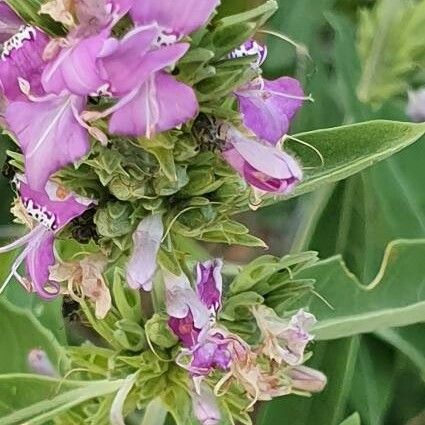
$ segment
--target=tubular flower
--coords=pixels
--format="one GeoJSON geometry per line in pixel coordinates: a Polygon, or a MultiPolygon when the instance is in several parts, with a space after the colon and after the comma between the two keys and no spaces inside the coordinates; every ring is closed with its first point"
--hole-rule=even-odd
{"type": "Polygon", "coordinates": [[[47,300],[55,298],[60,292],[59,283],[49,280],[49,268],[55,264],[54,245],[55,235],[59,232],[71,221],[84,213],[92,202],[91,200],[80,198],[73,194],[68,192],[62,187],[53,182],[49,182],[44,190],[40,191],[32,189],[20,175],[17,179],[17,186],[20,202],[23,209],[22,213],[26,216],[26,222],[31,222],[33,226],[32,230],[23,237],[7,246],[0,248],[0,255],[24,246],[24,249],[13,264],[9,275],[3,284],[0,291],[4,290],[11,279],[15,278],[29,290],[36,292],[40,297],[47,300]],[[18,273],[18,269],[25,260],[27,278],[22,278],[18,273]]]}
{"type": "Polygon", "coordinates": [[[266,193],[289,194],[302,179],[303,175],[301,168],[295,159],[288,154],[284,152],[278,147],[274,147],[267,144],[244,135],[234,127],[228,127],[224,136],[226,143],[223,155],[225,159],[245,180],[248,184],[261,191],[266,193]]]}
{"type": "Polygon", "coordinates": [[[21,83],[29,83],[32,93],[39,95],[45,94],[41,82],[41,75],[45,66],[45,62],[43,59],[43,53],[49,41],[47,35],[37,28],[32,26],[23,26],[10,38],[4,42],[0,59],[0,83],[2,92],[6,99],[10,101],[25,99],[26,97],[21,89],[21,83]]]}

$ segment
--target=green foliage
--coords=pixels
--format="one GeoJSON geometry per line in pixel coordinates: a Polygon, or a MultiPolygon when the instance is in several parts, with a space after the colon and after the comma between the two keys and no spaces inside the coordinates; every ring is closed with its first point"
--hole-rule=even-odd
{"type": "MultiPolygon", "coordinates": [[[[301,272],[297,277],[316,279],[315,290],[326,302],[314,295],[310,297],[308,304],[311,310],[315,312],[319,322],[315,330],[318,339],[334,339],[362,333],[371,332],[388,327],[405,326],[414,323],[425,321],[425,300],[421,297],[423,281],[423,270],[418,266],[425,251],[425,244],[423,240],[413,241],[395,241],[387,248],[381,268],[375,279],[367,286],[362,285],[358,280],[345,266],[340,257],[336,257],[320,262],[301,272]],[[407,281],[402,278],[409,272],[409,277],[407,281]]],[[[299,305],[306,305],[306,300],[302,300],[299,305]]]]}
{"type": "Polygon", "coordinates": [[[294,137],[316,148],[323,157],[323,166],[319,155],[310,147],[289,138],[285,143],[285,147],[299,157],[303,165],[308,170],[303,181],[289,197],[293,197],[310,192],[324,185],[344,179],[361,171],[405,148],[419,139],[425,132],[425,125],[393,122],[377,121],[326,130],[322,130],[299,134],[294,137]]]}
{"type": "Polygon", "coordinates": [[[349,417],[340,424],[341,425],[361,425],[361,422],[360,417],[358,413],[355,413],[349,417]]]}
{"type": "Polygon", "coordinates": [[[358,90],[359,97],[362,101],[379,104],[397,95],[404,95],[409,87],[409,78],[419,71],[423,70],[425,63],[425,50],[422,40],[425,35],[425,3],[421,1],[413,2],[406,0],[379,0],[372,11],[364,10],[361,15],[358,36],[358,50],[363,66],[363,71],[358,90]]]}
{"type": "Polygon", "coordinates": [[[53,365],[59,370],[66,368],[67,362],[64,349],[59,344],[56,340],[51,331],[42,326],[30,311],[26,311],[12,305],[4,299],[0,303],[0,313],[2,328],[2,343],[0,346],[0,373],[26,373],[31,372],[28,365],[28,355],[32,349],[41,349],[45,351],[53,365]]]}

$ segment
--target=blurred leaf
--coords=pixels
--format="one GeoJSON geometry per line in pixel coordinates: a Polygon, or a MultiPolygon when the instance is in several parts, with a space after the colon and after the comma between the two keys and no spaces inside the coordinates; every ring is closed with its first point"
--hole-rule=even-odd
{"type": "Polygon", "coordinates": [[[396,356],[393,350],[387,345],[373,337],[365,336],[362,339],[356,367],[356,373],[354,374],[350,399],[351,407],[360,413],[363,425],[384,425],[386,413],[392,399],[394,388],[397,369],[396,366],[396,356]]]}
{"type": "Polygon", "coordinates": [[[40,324],[30,311],[25,311],[12,305],[3,299],[0,303],[0,314],[2,329],[2,342],[0,345],[0,373],[8,373],[29,372],[27,361],[27,357],[30,351],[34,349],[41,349],[45,351],[53,365],[59,370],[64,366],[65,359],[63,350],[51,332],[40,324]]]}
{"type": "Polygon", "coordinates": [[[64,412],[89,400],[116,392],[123,385],[123,381],[118,380],[114,381],[93,381],[89,383],[79,382],[73,384],[68,382],[62,386],[63,382],[59,380],[50,380],[36,376],[28,375],[4,375],[0,377],[0,391],[2,396],[0,424],[5,425],[19,425],[24,423],[27,425],[42,425],[64,412]],[[39,391],[31,390],[31,387],[36,385],[39,391]],[[17,399],[20,407],[15,407],[17,399]]]}
{"type": "Polygon", "coordinates": [[[366,286],[362,285],[356,276],[351,273],[339,256],[322,261],[296,274],[296,278],[311,278],[316,279],[315,291],[331,305],[332,309],[321,299],[312,294],[309,299],[301,299],[300,306],[308,305],[310,309],[317,317],[319,321],[314,332],[318,338],[323,340],[334,339],[357,334],[371,332],[389,327],[398,327],[425,321],[425,282],[423,278],[425,270],[422,266],[425,253],[425,240],[399,240],[390,244],[387,249],[379,272],[373,282],[366,286]],[[406,274],[409,278],[405,279],[406,274]]]}
{"type": "Polygon", "coordinates": [[[424,336],[425,328],[425,324],[423,323],[398,329],[388,329],[377,332],[377,335],[382,339],[397,349],[407,357],[421,372],[423,381],[425,381],[425,340],[424,336]]]}
{"type": "Polygon", "coordinates": [[[3,417],[17,411],[19,409],[23,409],[32,404],[38,403],[43,400],[48,400],[60,393],[74,388],[78,388],[81,384],[68,381],[61,383],[61,380],[53,378],[36,375],[24,374],[8,374],[6,375],[0,375],[0,392],[1,396],[0,407],[0,423],[4,424],[3,417]]]}
{"type": "Polygon", "coordinates": [[[26,23],[35,25],[41,28],[52,35],[64,35],[64,28],[58,23],[52,19],[49,15],[43,14],[39,14],[39,11],[44,0],[6,0],[6,3],[14,9],[23,19],[26,23]]]}
{"type": "Polygon", "coordinates": [[[358,413],[355,413],[341,423],[340,425],[361,425],[361,422],[360,417],[358,413]]]}
{"type": "Polygon", "coordinates": [[[282,423],[283,418],[290,425],[338,425],[343,418],[355,368],[359,345],[359,338],[350,338],[317,344],[311,366],[324,372],[328,378],[328,384],[324,391],[308,399],[293,395],[280,398],[266,404],[257,425],[266,425],[282,423]]]}
{"type": "Polygon", "coordinates": [[[359,98],[365,102],[380,103],[396,95],[405,94],[409,86],[407,78],[415,72],[417,67],[425,65],[425,48],[422,41],[425,36],[425,1],[412,2],[407,0],[379,0],[372,11],[364,10],[360,16],[358,49],[363,65],[363,73],[358,89],[359,98]]]}
{"type": "Polygon", "coordinates": [[[320,159],[313,149],[290,139],[285,141],[285,148],[295,154],[300,160],[304,167],[313,167],[306,171],[304,179],[288,197],[289,198],[313,191],[323,185],[344,179],[361,171],[409,146],[419,139],[425,132],[425,124],[416,124],[386,121],[369,122],[299,134],[295,137],[312,146],[320,152],[324,160],[324,165],[320,166],[320,159]]]}

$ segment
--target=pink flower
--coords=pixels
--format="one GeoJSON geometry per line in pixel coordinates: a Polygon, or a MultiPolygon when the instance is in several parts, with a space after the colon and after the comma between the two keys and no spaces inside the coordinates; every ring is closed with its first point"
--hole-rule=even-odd
{"type": "Polygon", "coordinates": [[[24,221],[33,224],[33,229],[26,235],[7,246],[0,248],[0,254],[8,252],[24,246],[24,250],[17,258],[13,264],[9,275],[1,287],[0,292],[4,290],[11,279],[15,277],[19,282],[29,290],[33,290],[41,297],[47,300],[55,298],[59,293],[59,284],[49,279],[49,268],[55,265],[54,245],[55,235],[59,232],[71,221],[85,212],[93,201],[78,197],[74,194],[67,192],[64,188],[53,182],[49,182],[44,189],[40,191],[32,189],[22,176],[18,176],[17,185],[20,199],[21,213],[24,217],[24,221]],[[17,271],[24,260],[26,264],[27,279],[20,276],[17,271]]]}

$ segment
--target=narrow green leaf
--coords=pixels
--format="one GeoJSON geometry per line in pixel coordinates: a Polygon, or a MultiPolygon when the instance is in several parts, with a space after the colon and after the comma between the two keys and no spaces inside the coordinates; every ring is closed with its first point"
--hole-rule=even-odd
{"type": "MultiPolygon", "coordinates": [[[[34,402],[26,405],[17,410],[0,418],[1,425],[19,425],[25,422],[26,425],[33,425],[44,424],[51,419],[55,418],[59,414],[67,411],[71,408],[94,398],[105,396],[118,391],[125,381],[117,380],[115,381],[95,381],[88,383],[80,383],[81,387],[71,388],[58,394],[53,391],[48,397],[40,398],[38,402],[34,402]]],[[[21,376],[4,375],[0,377],[0,385],[2,397],[7,390],[14,397],[25,397],[25,388],[22,384],[22,379],[27,383],[27,387],[31,386],[33,382],[31,377],[21,376]]],[[[55,386],[56,390],[61,387],[61,381],[51,381],[55,386]]]]}
{"type": "Polygon", "coordinates": [[[285,148],[296,155],[304,167],[313,169],[306,170],[304,180],[288,198],[295,197],[312,191],[323,185],[342,180],[363,170],[382,160],[387,158],[417,141],[425,132],[425,124],[416,124],[387,121],[372,121],[364,123],[304,133],[293,136],[317,149],[323,157],[324,163],[323,167],[318,155],[312,148],[289,139],[285,142],[285,148]]]}
{"type": "Polygon", "coordinates": [[[316,279],[315,289],[326,302],[314,295],[300,301],[301,306],[309,305],[310,310],[316,315],[319,321],[315,329],[315,333],[318,339],[325,340],[334,339],[361,333],[366,333],[390,327],[398,327],[425,321],[425,288],[423,260],[425,256],[425,240],[401,240],[390,243],[387,249],[379,272],[373,282],[366,286],[362,285],[356,276],[349,271],[339,256],[320,262],[296,274],[296,278],[311,278],[316,279]],[[331,308],[326,303],[331,304],[331,308]]]}
{"type": "Polygon", "coordinates": [[[396,362],[396,357],[392,348],[381,341],[371,336],[366,336],[362,338],[362,343],[359,352],[356,368],[356,372],[353,378],[352,387],[350,398],[350,406],[360,414],[364,425],[385,425],[386,413],[392,399],[397,371],[396,362]]]}
{"type": "Polygon", "coordinates": [[[419,370],[424,380],[425,380],[425,340],[424,335],[425,327],[423,323],[419,324],[397,329],[386,329],[377,332],[377,336],[397,349],[407,357],[419,370]]]}

